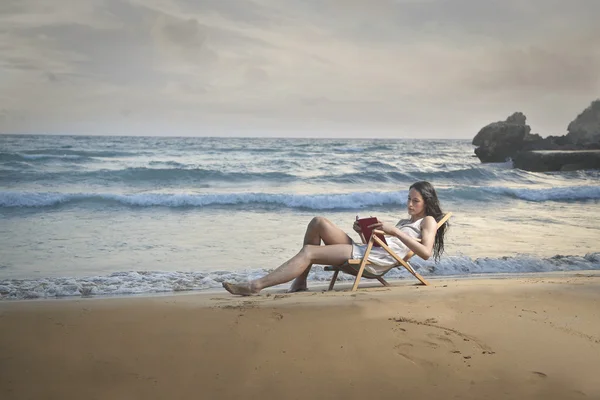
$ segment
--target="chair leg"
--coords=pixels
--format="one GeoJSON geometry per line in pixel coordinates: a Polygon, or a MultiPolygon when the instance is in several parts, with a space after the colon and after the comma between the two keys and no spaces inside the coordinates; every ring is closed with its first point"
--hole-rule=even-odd
{"type": "Polygon", "coordinates": [[[329,285],[328,291],[331,291],[334,287],[336,281],[340,270],[338,268],[334,273],[329,285]]]}
{"type": "Polygon", "coordinates": [[[381,284],[382,282],[382,285],[386,287],[390,287],[391,285],[382,277],[378,277],[376,278],[381,284]]]}
{"type": "Polygon", "coordinates": [[[361,262],[360,267],[355,280],[352,290],[352,292],[356,291],[358,287],[361,278],[367,262],[368,258],[369,255],[373,245],[373,238],[377,236],[373,235],[372,235],[370,240],[368,244],[361,262]]]}
{"type": "Polygon", "coordinates": [[[420,281],[423,285],[428,286],[430,285],[422,276],[413,269],[407,261],[402,260],[400,263],[403,267],[407,270],[420,281]]]}
{"type": "Polygon", "coordinates": [[[430,285],[422,276],[415,271],[413,275],[420,281],[423,285],[428,286],[430,285]]]}

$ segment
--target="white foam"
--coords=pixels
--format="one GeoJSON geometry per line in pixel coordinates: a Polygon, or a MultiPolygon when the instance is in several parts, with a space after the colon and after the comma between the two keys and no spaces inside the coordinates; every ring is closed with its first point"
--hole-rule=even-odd
{"type": "Polygon", "coordinates": [[[0,192],[0,207],[43,207],[84,200],[92,201],[96,200],[113,201],[127,205],[136,206],[199,207],[213,205],[235,205],[250,204],[279,205],[294,208],[325,209],[351,209],[369,206],[388,205],[405,205],[406,192],[366,192],[342,194],[326,194],[306,195],[261,193],[193,194],[179,193],[175,194],[155,193],[125,194],[97,193],[69,193],[37,192],[0,192]]]}
{"type": "MultiPolygon", "coordinates": [[[[125,271],[104,276],[27,279],[11,279],[0,281],[0,299],[23,299],[122,295],[195,291],[221,287],[222,281],[246,282],[264,275],[270,271],[262,269],[248,269],[235,271],[189,272],[143,271],[125,271]]],[[[423,276],[438,276],[507,273],[551,272],[556,271],[600,270],[600,251],[582,256],[556,256],[546,259],[524,256],[493,258],[481,258],[473,260],[465,256],[443,257],[439,263],[417,259],[412,264],[423,276]]],[[[307,278],[313,282],[325,282],[330,280],[332,273],[324,270],[322,266],[315,266],[307,278]]],[[[403,269],[395,269],[386,274],[386,279],[401,279],[411,276],[403,269]]],[[[340,274],[339,279],[345,281],[354,280],[352,275],[340,274]]]]}
{"type": "MultiPolygon", "coordinates": [[[[17,192],[5,191],[0,193],[0,207],[44,207],[79,201],[111,201],[131,206],[200,207],[215,205],[275,205],[292,208],[304,208],[317,210],[350,209],[387,205],[404,206],[406,199],[406,191],[380,192],[360,192],[325,194],[224,193],[202,194],[178,193],[146,193],[126,194],[104,193],[69,193],[47,192],[17,192]]],[[[500,187],[463,187],[447,189],[450,195],[476,200],[486,193],[498,194],[536,202],[551,201],[567,201],[596,200],[600,199],[600,186],[571,186],[554,188],[538,189],[500,187]]],[[[439,189],[443,193],[446,189],[439,189]]]]}
{"type": "Polygon", "coordinates": [[[83,157],[79,155],[65,154],[61,155],[49,154],[23,154],[17,153],[19,156],[25,159],[33,160],[42,159],[79,159],[83,157]]]}
{"type": "Polygon", "coordinates": [[[338,147],[334,149],[335,151],[340,152],[357,153],[364,152],[366,148],[362,147],[356,147],[346,146],[344,147],[338,147]]]}
{"type": "Polygon", "coordinates": [[[525,200],[538,202],[549,201],[582,200],[587,200],[600,199],[600,186],[569,186],[567,187],[541,188],[540,189],[520,188],[498,187],[483,187],[482,190],[496,194],[508,195],[514,197],[525,200]]]}

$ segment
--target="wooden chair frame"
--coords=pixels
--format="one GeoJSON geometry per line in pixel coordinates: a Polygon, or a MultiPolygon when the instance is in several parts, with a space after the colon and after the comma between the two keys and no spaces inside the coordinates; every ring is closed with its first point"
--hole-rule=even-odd
{"type": "MultiPolygon", "coordinates": [[[[330,282],[328,290],[332,290],[334,286],[340,271],[348,273],[345,267],[351,264],[355,265],[360,264],[359,270],[356,277],[351,291],[356,291],[366,265],[372,264],[367,260],[375,241],[392,256],[398,262],[395,266],[389,269],[402,266],[415,277],[424,285],[428,286],[429,284],[421,275],[416,272],[409,262],[414,254],[413,250],[408,252],[404,258],[401,258],[376,235],[381,234],[382,236],[385,232],[378,230],[374,230],[368,243],[364,255],[362,259],[349,259],[345,264],[338,266],[333,266],[325,267],[325,271],[335,271],[330,282]]],[[[372,277],[364,276],[368,279],[376,279],[385,287],[392,286],[384,279],[383,274],[380,276],[372,277]]],[[[437,224],[438,229],[451,217],[452,213],[447,213],[437,224]]]]}

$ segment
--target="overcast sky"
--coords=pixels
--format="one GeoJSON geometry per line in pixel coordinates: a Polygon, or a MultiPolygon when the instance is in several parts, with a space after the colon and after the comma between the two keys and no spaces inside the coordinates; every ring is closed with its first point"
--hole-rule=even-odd
{"type": "Polygon", "coordinates": [[[481,127],[519,110],[525,113],[533,131],[546,136],[566,133],[566,125],[600,95],[600,0],[143,0],[0,0],[0,133],[126,134],[131,135],[397,137],[472,138],[481,127]]]}

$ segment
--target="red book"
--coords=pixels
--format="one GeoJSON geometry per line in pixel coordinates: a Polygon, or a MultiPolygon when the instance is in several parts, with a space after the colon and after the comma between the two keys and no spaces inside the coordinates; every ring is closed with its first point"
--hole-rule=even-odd
{"type": "MultiPolygon", "coordinates": [[[[367,243],[369,241],[373,232],[374,228],[369,228],[369,226],[378,223],[377,218],[375,217],[371,217],[367,218],[362,218],[357,221],[361,229],[361,232],[367,243]]],[[[376,235],[387,245],[387,243],[384,236],[380,234],[376,235]]],[[[374,240],[373,246],[378,247],[382,247],[374,240]]]]}

